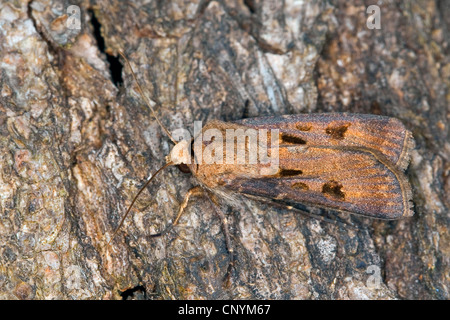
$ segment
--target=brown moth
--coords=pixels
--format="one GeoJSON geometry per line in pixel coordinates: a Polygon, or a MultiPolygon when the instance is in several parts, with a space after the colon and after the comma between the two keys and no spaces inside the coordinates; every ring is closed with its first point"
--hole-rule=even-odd
{"type": "MultiPolygon", "coordinates": [[[[385,116],[343,113],[306,114],[253,118],[232,122],[225,122],[214,120],[207,123],[191,141],[183,140],[177,143],[157,118],[153,109],[146,99],[125,56],[120,53],[128,64],[139,90],[158,122],[175,145],[166,159],[166,164],[155,173],[138,192],[118,226],[111,239],[123,223],[138,196],[160,171],[171,165],[181,165],[189,168],[199,185],[188,192],[172,225],[177,223],[191,196],[200,194],[203,189],[208,194],[233,201],[236,194],[240,194],[267,202],[276,201],[309,205],[381,219],[396,219],[413,216],[410,185],[404,172],[409,162],[410,152],[414,147],[414,140],[411,134],[399,120],[385,116]],[[219,136],[226,137],[229,130],[246,132],[250,129],[259,132],[267,132],[265,152],[269,155],[277,149],[278,161],[276,168],[267,163],[260,162],[252,163],[234,161],[222,163],[198,161],[198,157],[212,150],[212,154],[223,151],[222,159],[236,160],[237,150],[244,150],[246,160],[255,152],[250,147],[249,137],[233,140],[233,148],[227,150],[227,139],[214,139],[219,136]],[[212,128],[217,134],[204,140],[204,135],[212,128]]],[[[228,250],[233,252],[226,226],[227,220],[214,204],[217,201],[210,201],[223,221],[228,250]]]]}
{"type": "MultiPolygon", "coordinates": [[[[388,117],[373,115],[338,113],[314,114],[290,115],[247,119],[230,123],[215,120],[206,124],[202,132],[214,127],[225,135],[225,130],[272,129],[279,129],[279,169],[275,172],[269,172],[263,164],[188,164],[190,169],[202,187],[225,198],[231,193],[236,192],[255,198],[273,199],[305,204],[377,218],[394,219],[413,216],[411,199],[412,195],[409,183],[403,172],[409,163],[409,154],[414,145],[412,135],[398,119],[388,117]]],[[[177,164],[181,163],[172,152],[168,160],[177,164]]],[[[212,142],[202,141],[204,147],[212,142]]]]}

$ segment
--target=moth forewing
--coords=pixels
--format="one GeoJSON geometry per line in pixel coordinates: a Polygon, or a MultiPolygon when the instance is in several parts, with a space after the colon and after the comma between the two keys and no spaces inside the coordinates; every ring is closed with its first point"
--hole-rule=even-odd
{"type": "MultiPolygon", "coordinates": [[[[276,170],[267,170],[267,164],[210,163],[206,164],[192,164],[191,169],[199,182],[213,192],[224,194],[235,192],[251,196],[300,203],[363,215],[375,218],[394,219],[411,216],[411,190],[407,179],[402,170],[413,144],[411,134],[402,125],[395,130],[389,128],[394,122],[392,118],[346,114],[325,115],[321,114],[301,115],[250,119],[233,123],[215,121],[207,124],[203,130],[208,130],[213,127],[224,136],[226,131],[232,129],[242,131],[249,128],[261,128],[276,129],[279,140],[277,146],[278,161],[276,170]],[[342,127],[345,121],[347,132],[338,133],[344,138],[330,137],[330,128],[342,127]],[[293,126],[302,128],[307,134],[299,134],[292,129],[293,126]],[[381,130],[386,135],[386,142],[382,136],[377,130],[381,130]]],[[[205,150],[223,142],[216,140],[202,142],[205,150]]],[[[243,147],[247,153],[254,152],[245,142],[243,147]]],[[[215,150],[231,150],[229,146],[221,145],[215,150]]],[[[240,144],[236,140],[235,152],[242,146],[242,139],[240,144]]],[[[268,152],[273,154],[272,143],[268,147],[268,152]]]]}
{"type": "Polygon", "coordinates": [[[414,147],[414,141],[412,135],[398,119],[384,116],[363,114],[337,113],[324,113],[320,114],[303,114],[244,119],[235,122],[250,128],[265,128],[269,130],[275,127],[281,131],[280,144],[304,144],[310,146],[356,146],[374,150],[380,153],[401,170],[405,170],[409,163],[410,152],[414,147]]]}
{"type": "MultiPolygon", "coordinates": [[[[359,150],[349,150],[344,147],[340,150],[314,147],[306,147],[301,158],[295,161],[284,162],[281,155],[280,172],[272,176],[250,178],[245,174],[236,176],[225,174],[218,179],[218,184],[226,188],[243,194],[310,205],[382,219],[395,219],[411,216],[411,194],[410,187],[404,175],[395,166],[384,163],[371,152],[359,150]],[[322,166],[317,164],[317,159],[322,162],[322,166]]],[[[284,153],[283,147],[279,152],[284,153]]]]}

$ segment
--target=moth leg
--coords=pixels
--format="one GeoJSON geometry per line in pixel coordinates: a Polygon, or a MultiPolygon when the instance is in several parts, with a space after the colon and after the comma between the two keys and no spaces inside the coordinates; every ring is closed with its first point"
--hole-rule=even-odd
{"type": "Polygon", "coordinates": [[[152,237],[158,237],[163,235],[167,233],[172,227],[176,225],[184,212],[184,211],[187,206],[189,201],[192,196],[204,196],[205,194],[205,190],[199,186],[194,186],[196,187],[191,188],[186,194],[182,203],[180,206],[178,213],[173,223],[169,225],[166,229],[161,232],[156,234],[150,235],[152,237]]]}
{"type": "Polygon", "coordinates": [[[204,189],[199,186],[196,186],[189,190],[185,197],[181,206],[180,207],[179,212],[176,218],[172,224],[174,227],[178,222],[184,211],[187,206],[191,196],[206,196],[213,208],[215,212],[221,220],[223,226],[225,238],[227,249],[231,255],[233,252],[233,248],[231,244],[231,240],[230,235],[228,228],[228,222],[226,217],[219,207],[218,201],[214,195],[210,192],[206,193],[204,189]]]}
{"type": "Polygon", "coordinates": [[[227,287],[229,287],[231,280],[231,272],[234,265],[235,258],[234,254],[234,250],[232,246],[230,234],[228,226],[228,221],[225,215],[220,208],[216,197],[212,193],[208,192],[208,199],[221,221],[225,238],[226,245],[228,252],[230,256],[230,261],[227,270],[226,274],[224,277],[225,282],[227,287]]]}
{"type": "Polygon", "coordinates": [[[185,196],[184,200],[179,209],[179,210],[178,214],[172,225],[174,226],[177,224],[183,213],[188,204],[189,200],[190,200],[191,196],[202,196],[205,194],[205,190],[199,186],[197,186],[190,189],[185,196]]]}
{"type": "Polygon", "coordinates": [[[285,205],[275,202],[270,202],[270,205],[276,206],[280,208],[299,213],[310,218],[334,224],[343,224],[350,228],[354,230],[358,230],[358,228],[354,225],[348,222],[345,222],[333,220],[304,210],[287,205],[285,205]]]}
{"type": "Polygon", "coordinates": [[[231,271],[234,265],[234,252],[233,248],[231,244],[231,240],[229,231],[228,226],[228,222],[226,217],[219,207],[218,201],[214,195],[210,192],[206,193],[204,189],[199,186],[197,186],[190,189],[186,194],[182,203],[180,207],[177,215],[173,223],[170,225],[163,231],[157,234],[151,235],[151,237],[158,237],[168,232],[171,228],[177,224],[187,206],[189,201],[192,196],[206,196],[213,208],[215,212],[221,220],[225,237],[226,246],[228,251],[230,255],[230,262],[228,267],[227,272],[224,278],[226,280],[227,286],[229,286],[231,275],[231,271]]]}

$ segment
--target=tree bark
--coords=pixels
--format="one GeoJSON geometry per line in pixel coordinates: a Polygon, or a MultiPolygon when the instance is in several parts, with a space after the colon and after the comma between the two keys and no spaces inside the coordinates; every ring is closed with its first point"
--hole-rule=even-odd
{"type": "MultiPolygon", "coordinates": [[[[449,196],[450,192],[449,165],[450,9],[443,1],[412,0],[380,4],[381,29],[369,29],[367,8],[376,1],[314,1],[310,2],[278,1],[71,1],[34,0],[0,4],[1,41],[0,152],[0,299],[118,299],[123,298],[178,299],[449,299],[449,196]],[[415,136],[416,145],[407,174],[414,190],[415,216],[399,221],[377,221],[354,216],[346,217],[361,226],[356,230],[307,218],[297,213],[243,198],[237,203],[220,203],[227,217],[236,258],[231,274],[230,286],[224,279],[230,260],[220,219],[205,199],[193,198],[177,226],[159,238],[149,236],[163,230],[174,219],[187,191],[197,184],[194,178],[173,167],[163,171],[143,193],[115,237],[107,244],[134,196],[150,175],[163,165],[172,145],[139,94],[128,67],[118,56],[118,50],[124,51],[163,125],[173,134],[179,127],[193,132],[193,121],[236,120],[246,117],[317,112],[344,112],[382,114],[400,119],[415,136]],[[76,29],[77,12],[68,11],[70,4],[80,8],[80,29],[76,29]]],[[[324,214],[328,211],[311,207],[313,213],[324,214]]]]}

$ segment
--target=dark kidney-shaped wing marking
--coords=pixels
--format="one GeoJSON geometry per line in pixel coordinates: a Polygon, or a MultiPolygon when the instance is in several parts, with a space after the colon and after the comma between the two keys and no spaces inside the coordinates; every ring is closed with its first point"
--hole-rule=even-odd
{"type": "Polygon", "coordinates": [[[292,144],[304,144],[310,146],[344,146],[363,147],[378,151],[401,170],[405,169],[409,162],[410,152],[414,147],[414,141],[412,135],[398,119],[383,116],[375,115],[340,113],[321,113],[317,114],[302,114],[244,119],[234,122],[250,128],[259,129],[280,129],[281,143],[292,144]]]}

